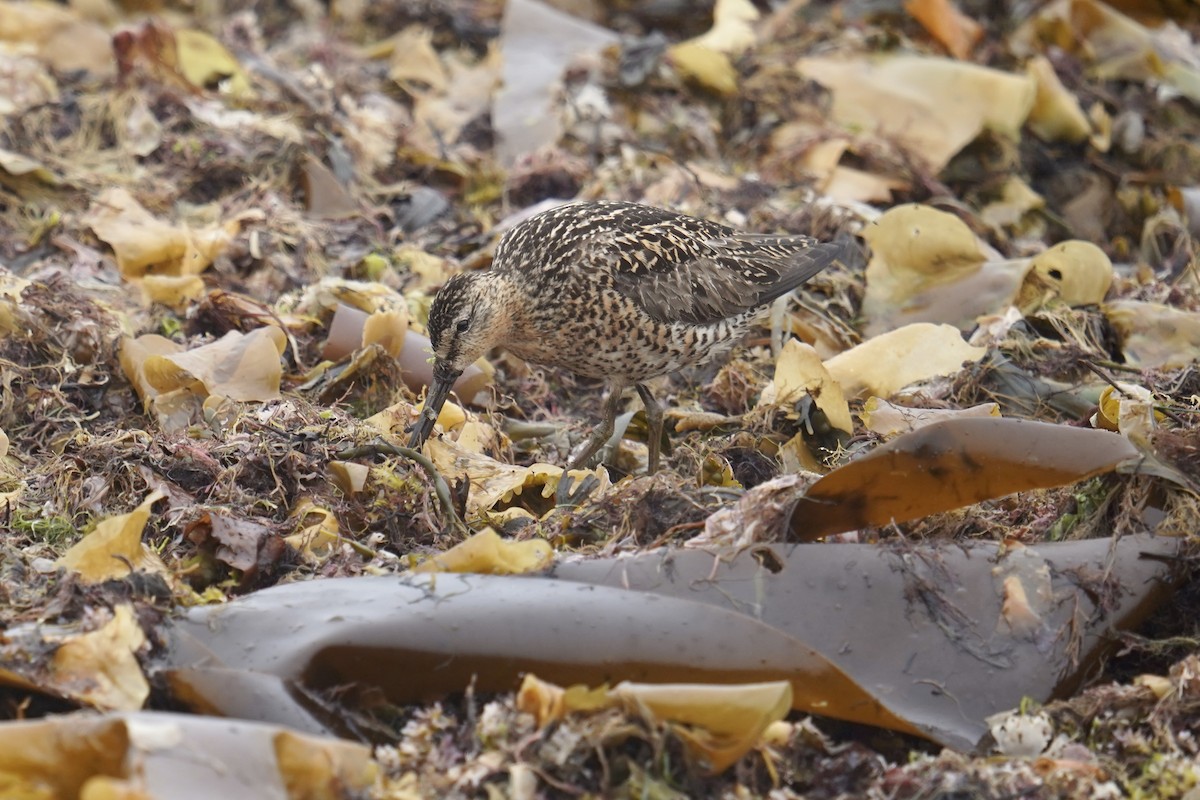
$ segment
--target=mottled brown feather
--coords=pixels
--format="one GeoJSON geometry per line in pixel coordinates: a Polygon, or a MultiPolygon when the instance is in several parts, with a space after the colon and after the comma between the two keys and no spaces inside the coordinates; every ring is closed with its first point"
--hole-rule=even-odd
{"type": "Polygon", "coordinates": [[[819,243],[811,237],[741,233],[717,223],[643,205],[616,202],[566,205],[534,217],[510,233],[497,253],[493,269],[500,271],[537,271],[546,276],[581,270],[599,284],[609,285],[637,305],[649,318],[662,323],[708,324],[734,317],[767,303],[798,287],[844,254],[839,246],[819,243]]]}

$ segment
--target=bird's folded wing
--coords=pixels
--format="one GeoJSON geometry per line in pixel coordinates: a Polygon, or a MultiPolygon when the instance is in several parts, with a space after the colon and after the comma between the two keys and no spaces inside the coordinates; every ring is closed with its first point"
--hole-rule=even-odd
{"type": "Polygon", "coordinates": [[[842,244],[819,244],[810,237],[739,235],[705,241],[700,249],[704,255],[692,256],[680,251],[678,260],[661,256],[637,271],[620,271],[613,274],[614,288],[634,302],[651,318],[664,323],[710,324],[738,315],[767,303],[799,286],[846,254],[842,244]]]}

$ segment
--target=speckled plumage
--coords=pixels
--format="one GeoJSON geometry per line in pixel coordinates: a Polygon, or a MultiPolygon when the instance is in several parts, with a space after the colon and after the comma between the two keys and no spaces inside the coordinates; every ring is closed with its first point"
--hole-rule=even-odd
{"type": "Polygon", "coordinates": [[[611,392],[604,421],[572,466],[587,462],[610,436],[621,390],[635,384],[651,421],[650,468],[656,470],[662,413],[642,382],[689,366],[705,363],[731,347],[744,335],[765,304],[801,285],[842,255],[841,245],[821,244],[809,237],[740,233],[717,223],[631,202],[565,204],[517,224],[499,243],[491,270],[454,276],[440,290],[431,307],[428,328],[435,355],[435,381],[411,443],[418,448],[426,439],[448,391],[462,369],[497,345],[526,360],[610,381],[611,392]]]}

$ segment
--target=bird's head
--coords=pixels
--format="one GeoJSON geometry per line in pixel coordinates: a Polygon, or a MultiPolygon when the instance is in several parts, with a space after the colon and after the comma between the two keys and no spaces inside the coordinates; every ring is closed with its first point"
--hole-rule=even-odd
{"type": "Polygon", "coordinates": [[[430,310],[427,327],[437,365],[441,365],[444,371],[460,373],[498,344],[503,331],[496,328],[496,296],[485,273],[474,272],[455,275],[446,282],[435,297],[430,310]]]}
{"type": "Polygon", "coordinates": [[[431,305],[427,327],[434,355],[433,382],[429,389],[421,416],[414,427],[410,447],[419,448],[427,438],[453,385],[465,369],[501,342],[506,330],[497,314],[497,299],[486,273],[456,274],[443,285],[431,305]]]}

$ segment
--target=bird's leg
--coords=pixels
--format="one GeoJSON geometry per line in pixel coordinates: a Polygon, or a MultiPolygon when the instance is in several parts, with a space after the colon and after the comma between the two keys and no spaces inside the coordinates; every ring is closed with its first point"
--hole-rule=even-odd
{"type": "Polygon", "coordinates": [[[568,469],[575,469],[586,468],[595,454],[600,450],[612,435],[615,425],[615,419],[619,406],[622,392],[625,386],[623,382],[612,381],[610,393],[603,406],[603,418],[600,424],[594,431],[585,448],[575,457],[568,462],[568,469]]]}
{"type": "Polygon", "coordinates": [[[649,388],[644,384],[638,383],[636,387],[638,393],[642,400],[647,420],[649,432],[648,445],[649,449],[648,464],[648,475],[657,472],[658,468],[663,429],[663,413],[661,405],[657,402],[649,388]]]}

